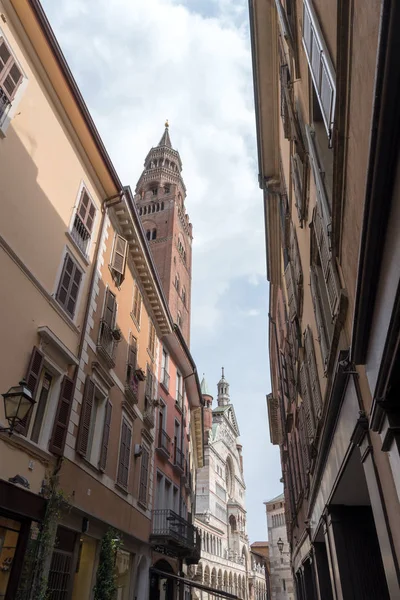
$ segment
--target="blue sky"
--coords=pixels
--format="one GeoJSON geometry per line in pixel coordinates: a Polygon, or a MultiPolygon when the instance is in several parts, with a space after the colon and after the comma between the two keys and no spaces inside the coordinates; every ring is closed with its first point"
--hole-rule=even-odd
{"type": "Polygon", "coordinates": [[[216,397],[216,385],[224,365],[241,433],[247,491],[248,531],[251,541],[266,539],[266,522],[263,501],[281,493],[279,451],[270,444],[265,397],[270,390],[267,338],[268,288],[265,273],[265,249],[262,196],[257,183],[257,164],[247,0],[85,0],[42,0],[44,8],[123,183],[134,188],[142,170],[144,159],[150,147],[159,142],[165,119],[169,118],[172,143],[180,152],[188,194],[186,204],[194,228],[191,349],[200,373],[205,373],[211,391],[216,397]]]}

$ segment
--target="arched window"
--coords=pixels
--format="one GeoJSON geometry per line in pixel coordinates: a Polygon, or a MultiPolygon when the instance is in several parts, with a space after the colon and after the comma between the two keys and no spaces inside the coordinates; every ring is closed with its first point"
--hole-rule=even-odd
{"type": "Polygon", "coordinates": [[[149,230],[146,231],[146,236],[149,241],[151,238],[151,231],[149,230]]]}
{"type": "Polygon", "coordinates": [[[181,329],[182,327],[182,316],[180,312],[181,311],[178,311],[177,316],[177,324],[181,329]]]}
{"type": "Polygon", "coordinates": [[[152,231],[152,240],[155,240],[157,236],[157,231],[158,230],[154,229],[152,231]]]}
{"type": "Polygon", "coordinates": [[[164,202],[161,202],[161,210],[164,210],[164,202]]]}
{"type": "Polygon", "coordinates": [[[166,194],[170,193],[170,185],[164,185],[164,193],[166,194]]]}
{"type": "Polygon", "coordinates": [[[156,196],[158,192],[157,188],[152,188],[152,192],[153,196],[156,196]]]}
{"type": "Polygon", "coordinates": [[[230,529],[231,533],[232,533],[236,532],[237,528],[236,517],[235,519],[234,515],[230,515],[229,520],[230,529]]]}
{"type": "Polygon", "coordinates": [[[160,205],[158,202],[157,204],[157,211],[158,213],[160,209],[160,205]]]}
{"type": "Polygon", "coordinates": [[[177,272],[175,275],[175,280],[174,284],[177,291],[179,294],[180,286],[180,280],[179,275],[177,272]]]}
{"type": "Polygon", "coordinates": [[[186,307],[186,290],[184,286],[182,288],[181,298],[182,298],[183,305],[186,307]]]}

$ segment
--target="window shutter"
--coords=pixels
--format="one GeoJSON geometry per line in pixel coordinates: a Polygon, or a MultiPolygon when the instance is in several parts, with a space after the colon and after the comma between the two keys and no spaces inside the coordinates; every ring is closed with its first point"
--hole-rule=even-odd
{"type": "Polygon", "coordinates": [[[69,254],[67,253],[65,257],[63,268],[60,279],[59,286],[57,291],[56,298],[70,316],[72,319],[74,315],[77,299],[82,276],[82,274],[80,270],[69,254]]]}
{"type": "Polygon", "coordinates": [[[310,0],[303,0],[303,44],[309,65],[315,89],[318,99],[323,117],[324,122],[329,138],[331,138],[332,129],[334,117],[336,88],[335,90],[335,71],[319,25],[318,19],[315,13],[310,0]]]}
{"type": "Polygon", "coordinates": [[[297,286],[301,285],[303,280],[301,261],[300,256],[296,232],[294,225],[291,222],[290,239],[290,255],[293,266],[294,267],[295,279],[297,286]]]}
{"type": "Polygon", "coordinates": [[[314,408],[314,412],[317,419],[320,418],[322,411],[322,400],[319,380],[314,347],[314,343],[311,329],[307,327],[305,335],[305,351],[308,367],[309,380],[311,389],[311,396],[314,408]]]}
{"type": "Polygon", "coordinates": [[[137,362],[137,349],[136,340],[133,339],[135,338],[131,338],[131,342],[129,348],[128,362],[131,367],[132,367],[133,371],[135,371],[137,362]]]}
{"type": "Polygon", "coordinates": [[[90,376],[87,376],[82,401],[78,435],[76,449],[81,456],[85,457],[87,453],[91,422],[91,418],[94,401],[95,391],[95,385],[90,376]]]}
{"type": "Polygon", "coordinates": [[[304,217],[304,166],[300,157],[297,153],[291,156],[291,167],[293,183],[295,198],[295,204],[297,209],[299,220],[302,221],[304,217]]]}
{"type": "Polygon", "coordinates": [[[153,400],[153,374],[150,369],[148,365],[147,367],[146,387],[146,395],[149,400],[153,400]]]}
{"type": "Polygon", "coordinates": [[[111,292],[109,288],[107,288],[106,293],[104,308],[104,320],[111,329],[113,329],[115,325],[116,313],[116,309],[117,307],[115,295],[111,292]]]}
{"type": "Polygon", "coordinates": [[[17,90],[23,78],[22,74],[15,61],[11,53],[5,43],[3,39],[0,38],[0,84],[9,101],[13,101],[17,90]]]}
{"type": "Polygon", "coordinates": [[[155,350],[155,328],[152,322],[150,320],[149,340],[149,349],[150,353],[154,358],[155,350]]]}
{"type": "MultiPolygon", "coordinates": [[[[33,349],[30,359],[25,379],[27,386],[31,393],[34,400],[35,398],[43,365],[44,356],[41,351],[35,346],[33,349]]],[[[15,428],[16,431],[22,435],[26,436],[28,432],[30,422],[32,415],[33,409],[31,409],[28,414],[15,428]]]]}
{"type": "Polygon", "coordinates": [[[94,219],[96,211],[95,207],[88,194],[85,188],[82,192],[77,212],[82,222],[90,234],[92,233],[94,219]]]}
{"type": "MultiPolygon", "coordinates": [[[[128,243],[126,239],[116,233],[111,264],[112,269],[124,277],[127,252],[128,243]]],[[[122,284],[122,279],[120,281],[122,284]]]]}
{"type": "Polygon", "coordinates": [[[142,446],[141,469],[140,480],[139,501],[146,505],[147,502],[147,490],[148,482],[149,460],[149,452],[146,447],[142,446]]]}
{"type": "Polygon", "coordinates": [[[280,81],[281,103],[281,115],[284,133],[285,138],[289,140],[292,138],[291,133],[291,125],[286,95],[287,87],[290,77],[288,66],[287,64],[280,65],[280,81]]]}
{"type": "Polygon", "coordinates": [[[61,389],[51,437],[49,445],[49,450],[55,454],[62,456],[64,449],[72,405],[74,388],[74,381],[65,375],[61,384],[61,389]]]}
{"type": "Polygon", "coordinates": [[[142,300],[140,292],[137,283],[135,286],[134,297],[133,310],[133,314],[138,324],[140,323],[141,305],[142,300]]]}
{"type": "Polygon", "coordinates": [[[290,260],[286,266],[285,273],[285,279],[288,299],[288,303],[289,315],[291,319],[295,317],[297,313],[297,294],[298,292],[294,277],[292,264],[290,260]]]}
{"type": "Polygon", "coordinates": [[[131,430],[127,422],[123,419],[122,423],[119,462],[117,480],[119,484],[126,488],[128,486],[129,464],[130,459],[131,439],[131,430]]]}
{"type": "Polygon", "coordinates": [[[307,474],[309,467],[309,460],[310,456],[309,451],[309,446],[307,438],[305,423],[305,419],[304,406],[302,405],[299,409],[299,434],[300,440],[301,456],[303,465],[304,481],[304,486],[307,487],[307,474]]]}
{"type": "Polygon", "coordinates": [[[317,203],[314,212],[313,221],[313,225],[323,273],[325,281],[330,308],[332,317],[335,317],[338,311],[340,294],[340,286],[335,266],[332,262],[332,256],[329,247],[327,232],[322,217],[320,205],[317,203]]]}
{"type": "Polygon", "coordinates": [[[307,125],[305,125],[306,136],[310,161],[317,193],[318,199],[322,207],[322,212],[326,229],[329,229],[331,221],[331,212],[329,203],[325,189],[323,177],[325,176],[319,160],[317,148],[314,141],[315,132],[307,125]]]}
{"type": "Polygon", "coordinates": [[[300,385],[301,393],[303,400],[305,419],[306,426],[307,432],[307,436],[310,443],[313,440],[315,428],[314,417],[312,409],[309,386],[307,370],[307,365],[303,362],[300,368],[300,385]]]}
{"type": "Polygon", "coordinates": [[[107,401],[106,405],[104,425],[101,446],[99,464],[99,469],[104,472],[105,471],[107,462],[108,446],[111,425],[112,405],[110,401],[107,401]]]}
{"type": "Polygon", "coordinates": [[[310,272],[311,293],[315,315],[318,334],[318,338],[320,345],[323,362],[326,368],[329,356],[329,346],[330,346],[328,334],[326,330],[325,323],[323,316],[323,306],[319,290],[318,279],[316,268],[312,265],[310,272]]]}

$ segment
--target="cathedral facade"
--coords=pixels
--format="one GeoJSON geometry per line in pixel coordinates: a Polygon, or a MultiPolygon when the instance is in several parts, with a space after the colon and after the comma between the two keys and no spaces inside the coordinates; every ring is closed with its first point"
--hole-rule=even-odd
{"type": "MultiPolygon", "coordinates": [[[[222,376],[218,384],[217,406],[213,408],[213,400],[204,377],[201,384],[204,402],[204,428],[205,432],[204,465],[197,473],[196,498],[196,513],[195,524],[201,534],[201,560],[197,566],[192,567],[192,577],[198,584],[213,588],[245,600],[267,600],[266,574],[264,566],[250,550],[246,519],[245,496],[246,489],[243,469],[242,448],[239,438],[240,433],[233,405],[230,400],[229,385],[222,370],[222,376]]],[[[193,598],[207,600],[218,597],[203,591],[193,592],[193,598]]]]}

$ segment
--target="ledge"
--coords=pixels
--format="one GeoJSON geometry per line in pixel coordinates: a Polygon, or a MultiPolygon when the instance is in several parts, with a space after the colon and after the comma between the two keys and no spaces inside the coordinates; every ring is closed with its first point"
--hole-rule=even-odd
{"type": "Polygon", "coordinates": [[[40,326],[37,331],[39,335],[44,341],[52,346],[61,354],[68,364],[79,365],[79,360],[56,335],[49,327],[45,326],[40,326]]]}

